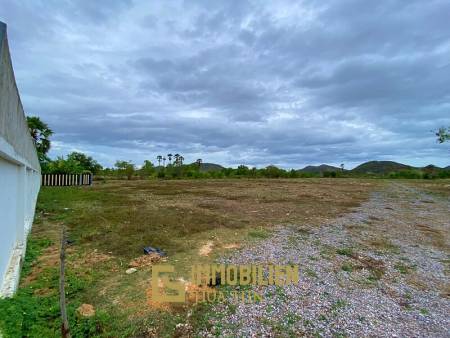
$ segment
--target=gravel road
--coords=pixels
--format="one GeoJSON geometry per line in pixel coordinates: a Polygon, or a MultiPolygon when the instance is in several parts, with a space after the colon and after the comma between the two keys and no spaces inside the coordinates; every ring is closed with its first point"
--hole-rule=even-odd
{"type": "Polygon", "coordinates": [[[402,183],[387,183],[385,188],[372,194],[370,199],[352,212],[321,225],[312,224],[279,226],[272,237],[237,252],[231,257],[223,258],[223,262],[230,264],[298,264],[300,268],[300,284],[283,287],[270,286],[254,290],[264,294],[264,300],[256,304],[233,302],[216,305],[210,321],[212,325],[211,329],[199,333],[200,336],[251,337],[290,337],[294,336],[353,337],[369,336],[386,337],[450,337],[450,285],[449,281],[450,263],[449,246],[450,224],[450,202],[448,198],[429,194],[402,183]]]}

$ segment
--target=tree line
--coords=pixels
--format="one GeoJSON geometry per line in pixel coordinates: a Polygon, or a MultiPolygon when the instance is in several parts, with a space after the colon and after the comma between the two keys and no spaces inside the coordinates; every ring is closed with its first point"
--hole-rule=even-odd
{"type": "MultiPolygon", "coordinates": [[[[314,177],[355,177],[356,175],[347,171],[341,170],[318,173],[307,173],[296,170],[285,170],[272,165],[265,168],[252,168],[242,165],[235,168],[222,168],[218,170],[208,170],[202,167],[203,159],[197,159],[194,163],[184,164],[185,158],[179,153],[156,156],[157,167],[149,160],[145,160],[143,164],[139,167],[131,161],[118,160],[112,168],[104,168],[92,157],[80,152],[73,152],[65,156],[60,156],[52,161],[47,155],[51,147],[51,137],[53,133],[49,126],[38,117],[26,117],[30,133],[35,145],[43,174],[74,174],[89,173],[106,178],[124,178],[128,179],[139,178],[161,178],[165,179],[188,178],[291,178],[314,177]]],[[[383,177],[398,178],[444,178],[450,177],[449,171],[442,171],[438,172],[415,170],[403,170],[381,176],[383,177]]],[[[450,128],[441,127],[435,133],[438,142],[443,143],[450,140],[450,128]]],[[[356,176],[369,176],[362,174],[356,176]]]]}

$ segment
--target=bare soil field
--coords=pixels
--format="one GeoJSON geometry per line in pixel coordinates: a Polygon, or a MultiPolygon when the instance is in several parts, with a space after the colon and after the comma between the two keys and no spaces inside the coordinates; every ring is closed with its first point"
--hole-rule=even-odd
{"type": "Polygon", "coordinates": [[[70,241],[67,260],[69,320],[74,336],[135,337],[212,336],[429,336],[447,336],[449,331],[449,274],[450,181],[402,181],[343,179],[236,179],[232,180],[110,181],[87,188],[44,188],[41,192],[18,295],[11,300],[0,302],[0,308],[5,315],[0,324],[6,333],[13,332],[12,336],[59,336],[58,289],[58,249],[61,224],[67,225],[70,241]],[[241,264],[247,263],[296,264],[300,265],[300,284],[280,289],[274,286],[263,288],[264,300],[258,304],[226,303],[157,307],[148,297],[153,261],[143,258],[143,246],[161,247],[167,254],[166,263],[174,265],[186,280],[191,266],[198,263],[223,262],[241,264]],[[80,314],[80,308],[89,309],[90,316],[80,314]],[[125,273],[131,267],[137,270],[133,273],[125,273]],[[20,310],[28,315],[13,315],[20,310]]]}

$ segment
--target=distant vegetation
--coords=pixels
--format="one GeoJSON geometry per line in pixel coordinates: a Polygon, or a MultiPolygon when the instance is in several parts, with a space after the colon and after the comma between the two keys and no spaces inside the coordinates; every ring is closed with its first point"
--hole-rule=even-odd
{"type": "MultiPolygon", "coordinates": [[[[140,167],[129,161],[118,160],[113,168],[103,168],[94,158],[79,152],[73,152],[65,157],[59,157],[54,160],[49,159],[47,154],[51,146],[50,136],[54,133],[47,125],[37,117],[27,117],[30,133],[35,143],[41,165],[42,173],[47,174],[69,174],[92,173],[102,179],[147,179],[151,178],[168,179],[177,179],[186,178],[190,179],[211,178],[293,178],[326,177],[337,178],[356,177],[391,178],[422,179],[450,178],[450,166],[442,168],[431,165],[421,168],[411,166],[391,161],[370,161],[362,164],[351,170],[346,170],[343,163],[338,167],[324,164],[317,166],[307,166],[301,170],[295,169],[285,170],[272,165],[263,168],[249,167],[242,164],[236,168],[226,168],[218,164],[210,163],[204,163],[202,159],[197,159],[194,163],[186,164],[183,156],[177,153],[156,156],[157,165],[146,159],[140,167]]],[[[450,140],[450,128],[439,128],[436,134],[440,143],[450,140]]]]}
{"type": "Polygon", "coordinates": [[[152,162],[146,160],[141,168],[137,168],[133,163],[125,161],[118,161],[114,168],[106,168],[98,172],[99,176],[104,179],[144,179],[148,178],[171,179],[193,179],[210,178],[214,179],[227,178],[315,178],[323,177],[336,178],[364,177],[365,178],[395,178],[418,179],[450,178],[450,167],[442,168],[430,165],[423,168],[417,168],[402,164],[390,161],[373,161],[367,162],[351,170],[345,170],[341,164],[340,168],[328,165],[312,166],[308,166],[302,169],[298,170],[293,169],[289,170],[282,169],[272,165],[264,168],[249,167],[242,164],[236,168],[226,168],[220,165],[212,163],[205,163],[200,159],[193,163],[185,164],[178,160],[173,162],[168,161],[166,165],[167,159],[157,157],[157,161],[163,165],[154,166],[152,162]]]}
{"type": "Polygon", "coordinates": [[[41,169],[42,173],[47,174],[73,174],[90,173],[97,174],[103,169],[101,165],[95,160],[91,157],[79,152],[73,152],[65,157],[59,157],[55,160],[48,159],[45,161],[41,162],[41,169]]]}

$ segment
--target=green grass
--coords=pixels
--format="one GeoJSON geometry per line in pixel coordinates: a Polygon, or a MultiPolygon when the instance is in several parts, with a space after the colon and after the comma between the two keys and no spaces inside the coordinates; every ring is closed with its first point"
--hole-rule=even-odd
{"type": "Polygon", "coordinates": [[[429,311],[427,309],[423,308],[422,308],[419,310],[421,314],[425,316],[429,315],[429,311]]]}
{"type": "Polygon", "coordinates": [[[333,312],[346,307],[348,304],[347,302],[341,299],[338,299],[337,301],[333,303],[331,307],[331,311],[333,311],[333,312]]]}
{"type": "Polygon", "coordinates": [[[404,264],[400,262],[396,264],[395,263],[394,268],[402,274],[407,274],[411,273],[414,269],[414,267],[404,264]]]}
{"type": "MultiPolygon", "coordinates": [[[[78,260],[95,250],[102,254],[111,253],[115,258],[111,261],[74,269],[69,264],[66,269],[66,292],[70,330],[73,337],[106,337],[117,336],[118,331],[123,337],[142,334],[148,326],[156,328],[158,336],[172,337],[175,324],[185,321],[186,309],[178,309],[173,313],[146,309],[146,315],[129,320],[143,303],[145,289],[137,289],[140,280],[150,278],[144,273],[121,277],[122,264],[126,265],[130,259],[142,255],[142,248],[147,245],[162,247],[168,254],[172,264],[185,265],[186,259],[195,256],[200,243],[199,239],[228,233],[246,236],[245,222],[228,219],[220,213],[171,205],[161,208],[138,198],[121,186],[118,190],[107,187],[100,187],[96,189],[82,188],[43,188],[39,196],[33,233],[30,237],[21,276],[21,286],[13,298],[0,300],[0,328],[6,337],[60,337],[59,278],[59,265],[46,266],[38,261],[44,250],[53,245],[57,250],[60,225],[65,224],[68,229],[68,237],[76,242],[72,247],[74,251],[68,257],[69,262],[78,260]],[[124,299],[132,305],[129,309],[111,305],[112,299],[99,295],[99,289],[111,288],[110,297],[124,299]],[[83,303],[95,304],[96,316],[89,318],[80,317],[75,310],[83,303]],[[39,271],[29,282],[26,278],[39,266],[39,271]]],[[[207,327],[210,304],[204,304],[193,309],[191,320],[196,329],[207,327]]],[[[248,230],[248,238],[255,240],[267,238],[270,233],[262,228],[248,230]]],[[[179,195],[180,191],[167,187],[165,196],[179,195]]]]}
{"type": "Polygon", "coordinates": [[[29,238],[27,242],[27,250],[24,261],[22,266],[21,275],[22,279],[29,274],[31,270],[33,265],[41,254],[44,249],[52,245],[52,241],[47,238],[29,238]]]}
{"type": "MultiPolygon", "coordinates": [[[[57,266],[44,268],[35,279],[20,288],[14,297],[0,300],[0,328],[6,337],[60,337],[60,329],[59,284],[59,268],[57,266]],[[45,293],[35,292],[44,289],[45,293]]],[[[98,311],[94,317],[88,318],[80,318],[76,313],[76,309],[82,302],[83,291],[93,286],[94,278],[88,279],[69,272],[66,277],[66,295],[69,300],[68,305],[68,315],[71,328],[72,336],[77,337],[96,336],[108,331],[113,333],[115,321],[104,311],[98,311]]],[[[28,248],[21,275],[22,283],[29,275],[43,249],[52,243],[48,240],[31,238],[28,243],[28,248]]]]}
{"type": "Polygon", "coordinates": [[[341,267],[342,270],[350,273],[354,270],[353,269],[352,265],[348,263],[344,263],[341,267]]]}
{"type": "Polygon", "coordinates": [[[256,230],[251,230],[248,232],[248,236],[252,238],[261,239],[265,239],[269,237],[270,235],[267,230],[263,229],[254,229],[256,230]]]}
{"type": "Polygon", "coordinates": [[[304,272],[306,273],[304,274],[310,277],[316,278],[318,277],[316,272],[313,270],[309,268],[305,268],[304,272]]]}
{"type": "Polygon", "coordinates": [[[336,250],[336,252],[337,254],[350,257],[353,256],[354,253],[352,248],[348,247],[343,247],[345,248],[340,248],[336,250]]]}
{"type": "MultiPolygon", "coordinates": [[[[248,180],[156,181],[142,181],[97,183],[92,187],[43,187],[39,196],[36,215],[23,267],[19,290],[13,298],[0,300],[0,327],[6,337],[60,337],[60,317],[58,284],[59,272],[58,262],[49,254],[58,255],[59,237],[61,225],[65,225],[74,244],[69,247],[66,272],[66,292],[70,328],[73,337],[145,336],[150,328],[159,337],[173,337],[175,324],[189,321],[195,332],[209,327],[209,318],[222,315],[210,311],[210,303],[188,308],[177,308],[167,311],[150,308],[147,303],[146,293],[150,279],[150,271],[142,269],[131,275],[124,274],[130,260],[141,255],[143,247],[149,245],[163,248],[168,253],[168,263],[175,265],[178,274],[185,277],[192,264],[210,262],[225,251],[220,251],[220,244],[235,243],[244,247],[246,243],[270,238],[272,224],[301,224],[306,217],[311,223],[311,212],[319,218],[329,218],[354,206],[362,199],[361,189],[370,190],[365,186],[333,183],[333,189],[329,191],[327,180],[319,185],[314,181],[248,180]],[[95,317],[85,318],[78,315],[76,310],[83,302],[94,305],[96,312],[95,317]],[[214,251],[210,257],[200,257],[197,250],[208,240],[214,240],[214,251]],[[323,201],[322,191],[327,191],[327,198],[335,203],[333,208],[318,208],[323,201]],[[112,257],[106,261],[91,261],[87,257],[94,252],[112,257]],[[346,195],[346,200],[338,199],[346,195]],[[188,310],[192,314],[188,320],[188,310]]],[[[300,236],[307,235],[308,231],[299,229],[300,236]]],[[[280,290],[276,296],[283,299],[284,295],[280,290]]],[[[312,271],[305,271],[312,276],[318,276],[312,271]]]]}

